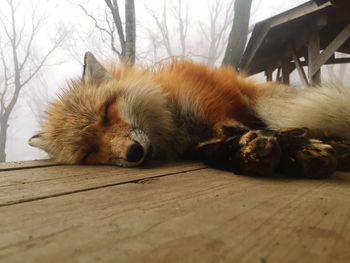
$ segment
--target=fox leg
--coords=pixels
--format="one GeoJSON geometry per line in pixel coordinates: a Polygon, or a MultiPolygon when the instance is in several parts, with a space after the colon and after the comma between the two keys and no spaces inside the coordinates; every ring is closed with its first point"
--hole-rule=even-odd
{"type": "Polygon", "coordinates": [[[300,176],[311,178],[324,178],[328,177],[334,173],[337,167],[337,154],[335,150],[332,146],[317,139],[310,138],[308,129],[302,128],[294,128],[292,129],[281,129],[276,132],[276,136],[280,145],[282,154],[280,164],[278,169],[281,173],[289,175],[300,176]]]}
{"type": "Polygon", "coordinates": [[[350,141],[345,140],[341,138],[335,137],[323,137],[325,138],[321,138],[322,142],[323,142],[330,145],[335,149],[337,157],[338,163],[337,170],[344,171],[350,171],[350,141]]]}
{"type": "Polygon", "coordinates": [[[216,168],[234,171],[236,173],[248,175],[266,175],[271,174],[277,169],[280,159],[280,148],[274,133],[270,131],[256,130],[250,130],[243,125],[233,120],[228,122],[219,123],[215,126],[216,130],[214,133],[216,137],[208,141],[199,144],[196,149],[198,157],[207,164],[216,168]]]}
{"type": "MultiPolygon", "coordinates": [[[[310,138],[307,129],[298,128],[292,129],[281,129],[277,131],[261,130],[245,130],[240,126],[236,127],[224,127],[227,138],[223,137],[211,139],[198,145],[197,152],[201,160],[211,166],[222,169],[231,170],[237,173],[249,175],[269,175],[276,171],[289,175],[296,175],[313,178],[324,178],[329,176],[335,171],[337,164],[337,154],[331,145],[315,139],[310,138]]],[[[347,152],[341,155],[344,159],[344,163],[348,163],[350,144],[341,143],[341,147],[347,152]]]]}

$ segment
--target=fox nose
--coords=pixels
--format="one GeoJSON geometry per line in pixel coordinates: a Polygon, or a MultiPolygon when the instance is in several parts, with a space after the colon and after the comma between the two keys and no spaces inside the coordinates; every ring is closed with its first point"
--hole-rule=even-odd
{"type": "Polygon", "coordinates": [[[144,154],[144,148],[138,143],[136,142],[130,146],[129,147],[127,151],[126,160],[130,162],[137,162],[141,160],[143,158],[144,154]]]}

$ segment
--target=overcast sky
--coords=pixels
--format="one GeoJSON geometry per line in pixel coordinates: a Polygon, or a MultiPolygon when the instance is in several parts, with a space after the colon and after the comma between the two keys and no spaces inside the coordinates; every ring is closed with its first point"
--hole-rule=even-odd
{"type": "MultiPolygon", "coordinates": [[[[32,112],[36,105],[29,102],[35,97],[52,100],[64,85],[68,79],[73,78],[81,74],[83,53],[87,50],[93,50],[97,57],[106,58],[113,56],[108,50],[108,43],[100,39],[100,34],[94,29],[94,23],[74,4],[83,3],[88,10],[96,14],[104,13],[104,0],[81,1],[73,0],[69,1],[61,0],[47,0],[41,2],[39,12],[46,12],[46,18],[45,23],[35,43],[37,52],[45,51],[49,48],[55,36],[56,30],[62,25],[71,31],[68,42],[51,57],[38,79],[34,79],[30,84],[23,89],[21,98],[13,112],[10,124],[7,148],[7,161],[36,159],[46,157],[44,153],[27,145],[27,140],[38,128],[38,116],[32,112]]],[[[144,29],[157,30],[147,8],[159,13],[163,4],[163,0],[135,0],[138,29],[137,36],[137,48],[140,53],[147,48],[147,36],[144,29]]],[[[267,0],[253,0],[251,23],[255,23],[302,3],[306,1],[290,0],[283,1],[267,0]]],[[[193,31],[190,37],[199,38],[199,33],[195,31],[199,23],[206,24],[208,15],[204,0],[190,0],[189,14],[190,20],[189,28],[193,31]]],[[[30,19],[30,1],[25,0],[26,7],[18,11],[20,20],[18,24],[29,23],[30,19]]],[[[123,0],[120,4],[122,10],[123,0]]],[[[191,43],[196,43],[193,38],[191,43]]],[[[1,12],[7,12],[4,8],[1,12]]],[[[33,0],[34,4],[39,1],[33,0]]]]}

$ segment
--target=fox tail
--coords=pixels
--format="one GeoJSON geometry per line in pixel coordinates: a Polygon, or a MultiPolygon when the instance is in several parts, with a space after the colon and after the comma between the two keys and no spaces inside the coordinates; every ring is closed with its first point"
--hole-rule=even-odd
{"type": "Polygon", "coordinates": [[[301,90],[297,90],[288,86],[278,85],[263,91],[254,104],[254,109],[256,113],[266,124],[269,128],[274,129],[294,127],[305,127],[309,128],[312,134],[317,137],[328,136],[338,136],[350,140],[350,88],[342,85],[331,84],[329,85],[314,87],[309,87],[301,90]]]}

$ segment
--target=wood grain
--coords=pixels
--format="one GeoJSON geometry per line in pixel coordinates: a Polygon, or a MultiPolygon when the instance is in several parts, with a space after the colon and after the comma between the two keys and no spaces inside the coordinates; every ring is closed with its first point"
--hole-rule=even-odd
{"type": "Polygon", "coordinates": [[[47,167],[54,166],[58,166],[59,164],[51,160],[38,160],[34,161],[28,161],[8,162],[0,162],[0,172],[8,171],[12,170],[16,170],[32,168],[47,167]]]}
{"type": "Polygon", "coordinates": [[[81,191],[86,191],[111,185],[117,185],[132,181],[142,180],[146,180],[150,178],[176,173],[186,172],[198,169],[203,169],[205,166],[199,163],[185,163],[160,164],[155,168],[134,168],[130,169],[113,166],[78,166],[71,165],[52,167],[43,167],[8,171],[5,173],[0,173],[0,207],[3,206],[62,195],[70,194],[81,191]]]}
{"type": "MultiPolygon", "coordinates": [[[[350,173],[337,173],[332,179],[322,180],[275,178],[257,178],[238,176],[208,168],[181,173],[181,165],[177,165],[179,172],[144,180],[135,180],[115,185],[106,185],[102,187],[49,198],[41,199],[0,207],[0,262],[63,262],[315,262],[350,262],[350,173]]],[[[59,178],[48,181],[53,188],[55,184],[61,184],[59,178]]],[[[37,184],[37,191],[41,191],[49,185],[37,184]]],[[[98,178],[108,177],[108,170],[98,178]]],[[[80,181],[84,185],[84,175],[80,175],[80,181]]]]}

